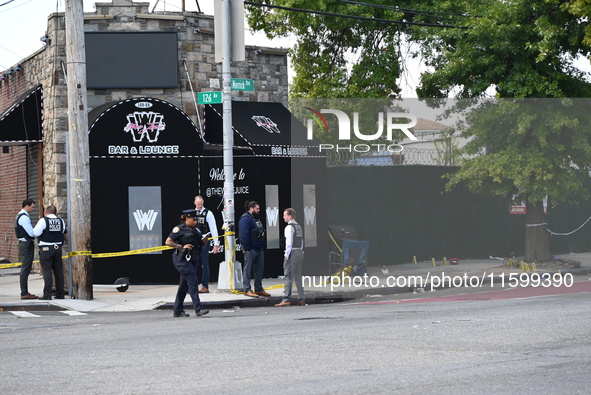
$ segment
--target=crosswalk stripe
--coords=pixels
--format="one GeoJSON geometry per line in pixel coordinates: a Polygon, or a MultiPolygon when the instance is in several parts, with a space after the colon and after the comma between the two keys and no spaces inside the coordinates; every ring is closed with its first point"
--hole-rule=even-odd
{"type": "Polygon", "coordinates": [[[61,311],[61,313],[71,316],[75,316],[88,315],[88,314],[77,311],[61,311]]]}
{"type": "Polygon", "coordinates": [[[17,316],[27,318],[35,317],[39,317],[41,316],[37,315],[27,312],[23,311],[11,311],[12,314],[17,316]]]}

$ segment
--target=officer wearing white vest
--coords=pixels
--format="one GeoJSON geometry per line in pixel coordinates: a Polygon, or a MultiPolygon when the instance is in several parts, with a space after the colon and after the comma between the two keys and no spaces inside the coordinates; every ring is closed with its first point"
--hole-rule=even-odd
{"type": "Polygon", "coordinates": [[[45,216],[39,220],[33,230],[33,234],[38,238],[38,242],[40,262],[43,272],[44,285],[43,294],[39,299],[44,300],[51,300],[52,290],[52,273],[55,277],[56,287],[55,299],[65,299],[62,253],[62,247],[65,240],[67,243],[67,231],[65,223],[62,219],[57,217],[57,208],[53,205],[49,205],[45,211],[45,216]]]}
{"type": "Polygon", "coordinates": [[[219,241],[216,221],[214,215],[211,211],[204,207],[204,200],[202,196],[199,195],[195,197],[194,202],[197,213],[197,226],[203,236],[210,234],[206,243],[203,247],[201,254],[199,256],[199,262],[202,267],[202,277],[201,282],[202,286],[199,292],[202,293],[209,293],[210,266],[209,265],[209,253],[212,242],[209,238],[213,239],[213,248],[212,253],[216,255],[219,251],[220,240],[219,241]]]}
{"type": "Polygon", "coordinates": [[[34,241],[33,228],[30,217],[30,213],[34,211],[35,203],[33,199],[25,199],[22,204],[22,208],[17,215],[15,219],[15,232],[19,242],[19,249],[21,256],[20,284],[21,292],[21,299],[37,299],[37,296],[28,292],[28,278],[31,271],[34,257],[34,241]]]}

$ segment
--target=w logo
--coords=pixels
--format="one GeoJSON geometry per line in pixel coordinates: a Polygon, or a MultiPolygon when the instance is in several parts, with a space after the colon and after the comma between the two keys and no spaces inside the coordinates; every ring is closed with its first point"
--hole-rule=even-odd
{"type": "Polygon", "coordinates": [[[132,137],[134,142],[141,142],[145,138],[152,143],[157,141],[159,136],[160,131],[165,129],[164,117],[162,114],[153,112],[139,112],[135,112],[127,115],[128,122],[124,129],[125,132],[131,132],[132,137]]]}
{"type": "Polygon", "coordinates": [[[137,226],[140,231],[145,228],[149,231],[153,230],[152,229],[158,214],[155,210],[149,210],[145,212],[141,210],[137,210],[133,212],[133,213],[137,226]]]}

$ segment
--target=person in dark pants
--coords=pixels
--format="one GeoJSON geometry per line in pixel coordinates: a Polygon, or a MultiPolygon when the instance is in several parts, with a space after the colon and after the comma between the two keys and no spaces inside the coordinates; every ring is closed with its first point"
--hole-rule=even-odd
{"type": "Polygon", "coordinates": [[[172,258],[173,264],[180,274],[180,279],[173,309],[173,317],[189,317],[189,314],[184,311],[184,302],[187,292],[190,294],[197,318],[210,312],[204,308],[200,300],[198,288],[199,282],[196,271],[198,256],[202,246],[202,235],[196,226],[198,214],[196,210],[184,210],[181,219],[181,223],[175,226],[165,242],[166,245],[175,248],[172,258]]]}
{"type": "Polygon", "coordinates": [[[51,300],[53,282],[51,278],[54,274],[56,291],[55,296],[56,299],[65,299],[62,253],[62,248],[64,241],[67,241],[67,231],[64,220],[57,216],[57,210],[54,205],[50,205],[45,210],[45,216],[38,221],[33,230],[34,235],[38,238],[38,242],[40,262],[43,272],[44,285],[43,294],[39,299],[44,300],[51,300]]]}
{"type": "Polygon", "coordinates": [[[285,240],[284,263],[283,262],[285,283],[284,292],[284,296],[281,302],[274,306],[291,306],[292,285],[295,279],[296,286],[298,293],[298,306],[305,306],[305,295],[302,280],[302,269],[304,254],[303,250],[304,244],[304,240],[302,227],[296,222],[295,217],[296,213],[293,208],[284,209],[283,218],[287,225],[284,232],[285,240]]]}
{"type": "Polygon", "coordinates": [[[25,199],[22,204],[22,208],[15,218],[15,230],[16,236],[19,241],[19,249],[22,263],[20,273],[21,300],[32,299],[37,299],[37,296],[28,292],[28,278],[31,271],[34,257],[34,239],[33,228],[30,217],[30,213],[34,211],[35,203],[32,199],[25,199]]]}
{"type": "MultiPolygon", "coordinates": [[[[198,214],[197,221],[197,226],[204,237],[209,233],[213,241],[213,248],[212,253],[216,255],[219,251],[219,246],[220,242],[218,236],[217,225],[214,215],[211,211],[204,207],[204,200],[202,196],[199,195],[195,197],[194,202],[198,214]]],[[[203,247],[199,258],[202,269],[202,280],[201,278],[202,288],[198,291],[201,293],[209,293],[210,266],[209,265],[209,254],[211,242],[208,237],[206,244],[203,247]]]]}
{"type": "Polygon", "coordinates": [[[245,204],[246,211],[241,217],[239,221],[239,238],[243,253],[245,262],[243,272],[243,279],[244,295],[249,297],[270,296],[264,289],[262,285],[262,281],[264,266],[264,258],[263,243],[265,239],[265,230],[259,218],[260,208],[259,204],[254,201],[247,201],[245,204]],[[251,288],[251,281],[253,274],[254,269],[254,281],[255,293],[251,288]]]}

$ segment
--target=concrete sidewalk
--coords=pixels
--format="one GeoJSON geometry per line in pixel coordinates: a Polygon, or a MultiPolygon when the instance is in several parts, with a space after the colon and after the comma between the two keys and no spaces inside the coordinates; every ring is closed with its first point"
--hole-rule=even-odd
{"type": "MultiPolygon", "coordinates": [[[[411,298],[413,293],[460,286],[496,288],[500,290],[503,280],[507,286],[512,281],[522,286],[525,281],[540,279],[534,273],[540,274],[545,273],[553,274],[560,271],[563,275],[569,273],[578,278],[584,275],[586,280],[591,270],[591,253],[562,255],[562,258],[581,262],[581,267],[575,269],[554,265],[538,267],[536,271],[525,272],[517,267],[507,267],[508,259],[504,261],[493,259],[469,260],[460,260],[458,265],[443,265],[440,259],[433,267],[431,261],[378,267],[370,266],[366,275],[347,278],[340,277],[331,282],[320,276],[305,278],[306,304],[330,303],[356,299],[365,296],[379,297],[380,295],[407,294],[411,298]]],[[[140,311],[159,309],[172,309],[178,285],[174,284],[154,285],[134,285],[132,280],[126,292],[120,292],[112,285],[93,285],[94,299],[89,301],[69,298],[62,300],[41,301],[37,300],[20,300],[19,268],[0,269],[0,311],[18,310],[27,311],[60,310],[73,310],[83,312],[117,312],[140,311]]],[[[225,290],[217,290],[217,283],[210,284],[210,293],[199,295],[207,309],[219,308],[232,309],[251,307],[272,306],[283,298],[283,279],[263,279],[263,285],[271,297],[252,298],[225,290]]],[[[43,282],[42,275],[32,273],[29,277],[29,291],[38,296],[42,294],[43,282]]],[[[187,311],[193,310],[188,295],[185,301],[187,311]]],[[[292,295],[295,299],[297,295],[295,287],[292,295]]],[[[555,281],[562,281],[558,275],[555,281]]]]}

